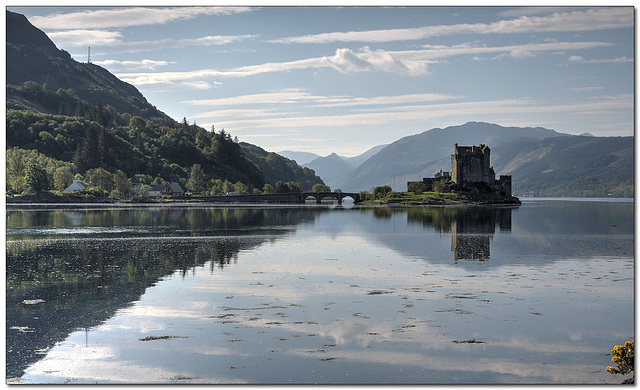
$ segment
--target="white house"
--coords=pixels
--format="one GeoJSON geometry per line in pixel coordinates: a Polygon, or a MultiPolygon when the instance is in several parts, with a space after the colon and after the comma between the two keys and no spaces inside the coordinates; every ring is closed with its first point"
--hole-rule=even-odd
{"type": "Polygon", "coordinates": [[[64,192],[68,192],[83,191],[84,189],[84,187],[79,179],[74,179],[72,184],[63,191],[64,192]]]}

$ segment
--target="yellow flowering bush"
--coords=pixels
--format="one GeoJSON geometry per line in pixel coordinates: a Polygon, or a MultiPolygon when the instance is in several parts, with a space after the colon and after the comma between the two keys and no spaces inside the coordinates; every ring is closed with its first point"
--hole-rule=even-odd
{"type": "Polygon", "coordinates": [[[611,359],[613,363],[616,363],[617,367],[608,366],[606,370],[613,374],[622,374],[624,375],[633,371],[634,371],[634,340],[628,341],[623,345],[616,345],[612,350],[613,357],[611,359]]]}

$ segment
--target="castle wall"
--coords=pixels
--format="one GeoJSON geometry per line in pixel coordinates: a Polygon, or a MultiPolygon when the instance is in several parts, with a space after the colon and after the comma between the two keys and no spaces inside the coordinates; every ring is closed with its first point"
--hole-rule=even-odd
{"type": "Polygon", "coordinates": [[[493,185],[495,178],[495,174],[490,164],[490,148],[485,145],[467,147],[463,146],[459,147],[456,143],[454,149],[454,154],[451,155],[452,166],[451,177],[452,181],[456,183],[473,182],[482,182],[493,185]]]}
{"type": "Polygon", "coordinates": [[[496,181],[496,186],[499,191],[504,194],[507,195],[511,196],[512,192],[512,179],[511,175],[500,175],[500,177],[498,181],[496,181]]]}

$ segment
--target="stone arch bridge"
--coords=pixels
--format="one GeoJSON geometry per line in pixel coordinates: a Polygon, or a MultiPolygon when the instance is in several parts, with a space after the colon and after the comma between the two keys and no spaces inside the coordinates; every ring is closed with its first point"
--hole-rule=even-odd
{"type": "Polygon", "coordinates": [[[304,203],[311,198],[315,199],[316,204],[320,204],[324,199],[335,199],[340,206],[344,198],[351,197],[355,203],[361,202],[359,193],[333,192],[303,192],[301,193],[284,193],[270,194],[248,195],[227,195],[215,196],[197,197],[204,201],[230,203],[274,203],[287,204],[304,203]]]}

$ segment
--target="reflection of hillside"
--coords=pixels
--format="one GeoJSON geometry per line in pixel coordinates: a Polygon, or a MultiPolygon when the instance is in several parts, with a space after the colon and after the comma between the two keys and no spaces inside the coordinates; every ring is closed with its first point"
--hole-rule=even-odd
{"type": "Polygon", "coordinates": [[[25,368],[46,355],[41,353],[66,337],[74,330],[98,326],[117,311],[140,299],[146,288],[154,284],[161,278],[179,271],[185,274],[193,267],[211,262],[211,272],[234,262],[239,251],[253,248],[268,240],[285,234],[295,225],[313,220],[318,210],[212,209],[161,208],[128,210],[55,210],[31,212],[10,210],[7,214],[7,228],[6,369],[7,378],[21,376],[25,368]],[[106,228],[101,230],[73,232],[73,226],[85,228],[93,226],[106,228]],[[29,305],[21,303],[29,299],[44,299],[44,303],[29,305]],[[139,230],[121,230],[128,224],[139,227],[139,230]],[[67,231],[62,239],[59,231],[67,231]],[[255,229],[260,229],[260,235],[255,235],[255,229]]]}

